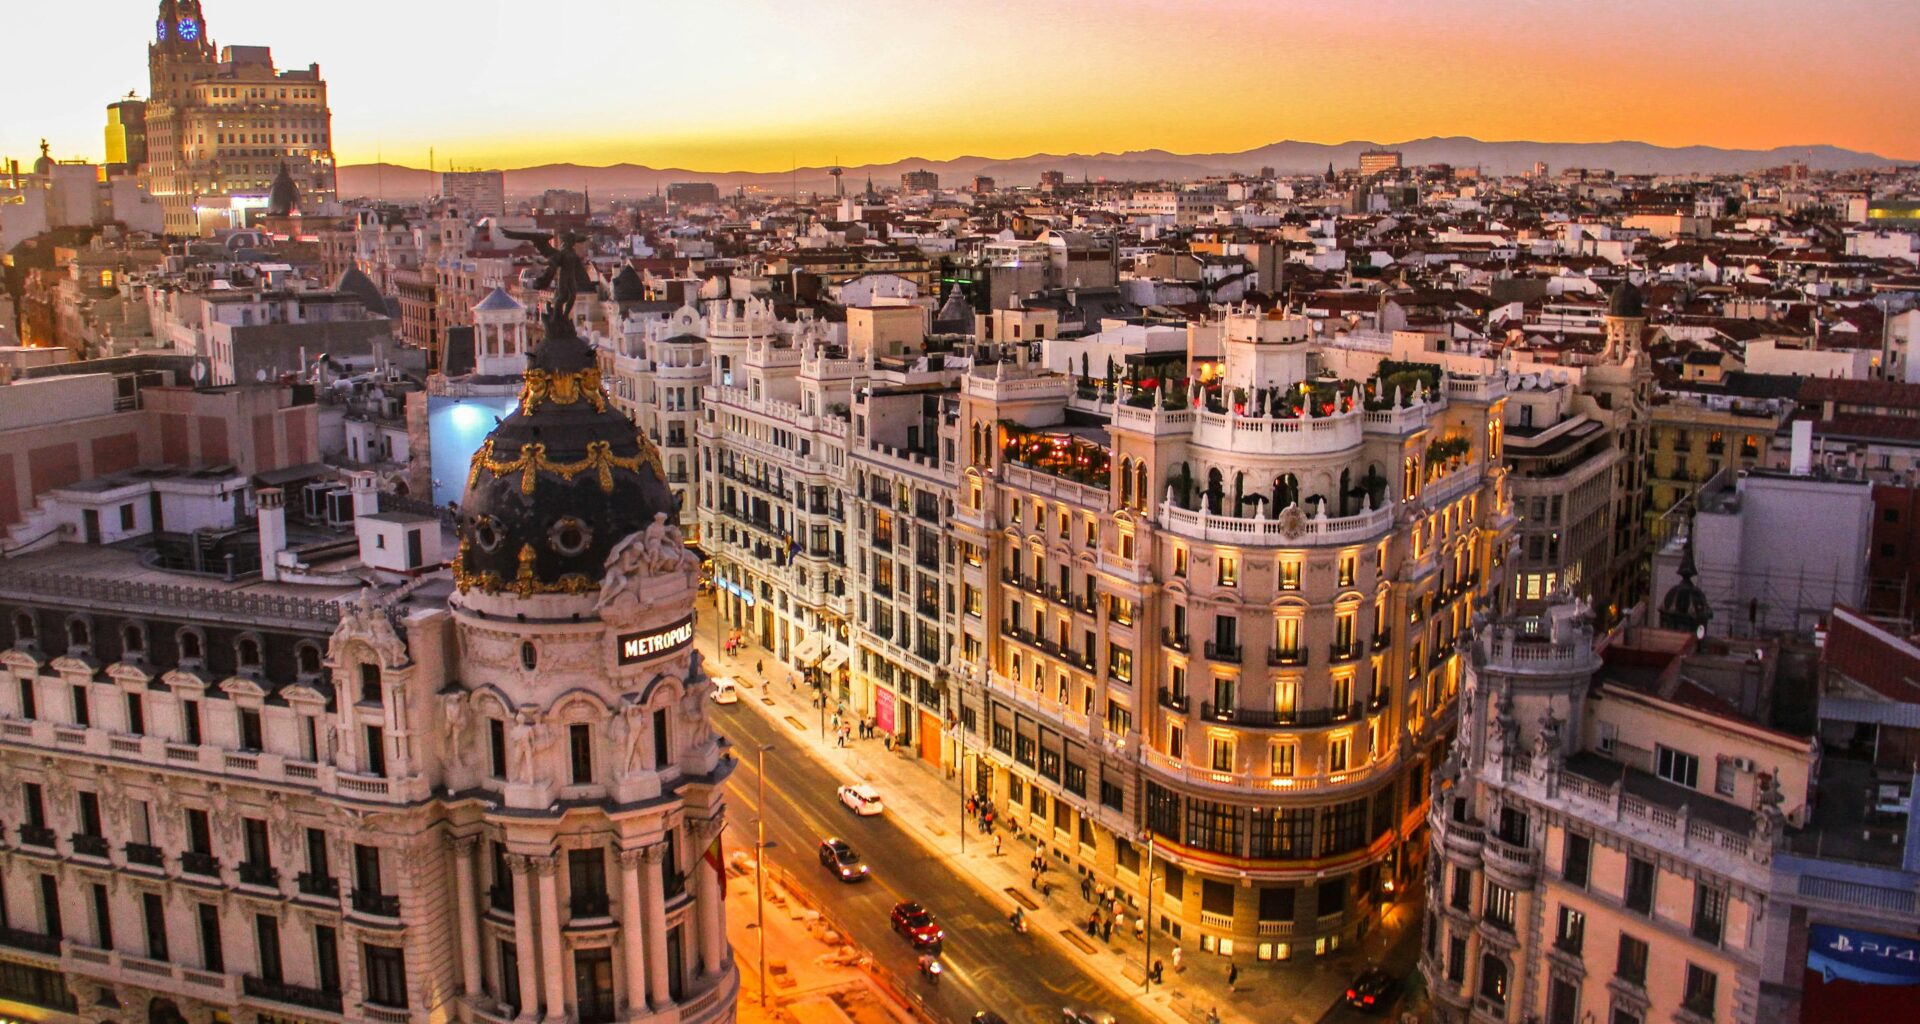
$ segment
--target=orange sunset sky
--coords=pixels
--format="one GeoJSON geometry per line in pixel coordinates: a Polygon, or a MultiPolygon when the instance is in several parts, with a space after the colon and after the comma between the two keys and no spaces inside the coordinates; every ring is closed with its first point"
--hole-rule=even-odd
{"type": "MultiPolygon", "coordinates": [[[[538,5],[500,0],[331,0],[306,6],[258,0],[203,0],[211,36],[221,44],[270,44],[281,66],[319,62],[331,88],[338,159],[426,165],[431,147],[441,166],[508,167],[563,161],[765,171],[800,165],[1159,148],[1181,153],[1241,150],[1284,139],[1399,141],[1433,134],[1548,141],[1637,140],[1750,148],[1826,143],[1903,158],[1920,157],[1920,9],[1913,0],[1612,0],[1602,3],[1549,0],[1018,0],[695,0],[554,0],[538,5]]],[[[61,4],[10,0],[0,52],[9,82],[43,85],[0,106],[0,154],[29,160],[45,135],[56,157],[100,158],[104,104],[132,90],[144,94],[155,0],[101,0],[61,4]]]]}

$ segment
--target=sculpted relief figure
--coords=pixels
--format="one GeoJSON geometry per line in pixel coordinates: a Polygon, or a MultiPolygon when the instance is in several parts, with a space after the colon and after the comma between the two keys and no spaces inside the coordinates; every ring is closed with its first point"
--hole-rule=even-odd
{"type": "Polygon", "coordinates": [[[467,691],[457,690],[441,694],[441,704],[448,741],[447,754],[449,763],[456,768],[464,764],[466,753],[465,741],[467,727],[471,717],[467,691]]]}
{"type": "Polygon", "coordinates": [[[510,732],[510,742],[514,753],[516,774],[521,781],[534,782],[535,767],[538,753],[546,747],[550,739],[550,727],[543,721],[537,721],[524,711],[516,714],[515,723],[510,732]]]}

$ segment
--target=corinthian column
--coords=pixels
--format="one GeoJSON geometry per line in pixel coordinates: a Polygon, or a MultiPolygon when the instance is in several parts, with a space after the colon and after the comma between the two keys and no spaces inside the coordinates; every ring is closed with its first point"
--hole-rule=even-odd
{"type": "Polygon", "coordinates": [[[699,845],[698,859],[694,867],[696,884],[695,895],[703,975],[723,974],[727,966],[727,950],[724,926],[724,890],[718,873],[705,857],[719,831],[717,823],[700,829],[696,834],[699,845]]]}
{"type": "Polygon", "coordinates": [[[515,904],[514,917],[519,999],[517,1021],[530,1022],[536,1019],[539,1000],[539,975],[537,949],[534,931],[534,903],[528,878],[529,857],[511,853],[507,859],[512,878],[515,904]]]}
{"type": "Polygon", "coordinates": [[[465,995],[472,999],[482,994],[482,973],[478,915],[475,902],[475,867],[474,858],[479,839],[473,835],[446,835],[446,841],[454,856],[457,894],[458,934],[465,995]]]}
{"type": "Polygon", "coordinates": [[[672,1005],[667,962],[667,930],[663,871],[668,867],[663,860],[668,846],[661,843],[644,848],[642,853],[645,864],[644,874],[645,916],[644,938],[647,944],[647,961],[650,1001],[656,1011],[672,1005]]]}
{"type": "Polygon", "coordinates": [[[644,851],[638,848],[619,851],[621,875],[620,941],[622,945],[625,969],[625,987],[629,1016],[637,1016],[649,1011],[647,994],[648,980],[645,947],[647,927],[642,910],[643,898],[641,872],[645,866],[644,851]]]}
{"type": "Polygon", "coordinates": [[[545,1020],[550,1024],[563,1024],[566,1019],[565,998],[565,965],[560,923],[561,913],[557,883],[557,859],[552,856],[531,858],[534,870],[539,879],[541,911],[541,971],[545,984],[545,1020]]]}

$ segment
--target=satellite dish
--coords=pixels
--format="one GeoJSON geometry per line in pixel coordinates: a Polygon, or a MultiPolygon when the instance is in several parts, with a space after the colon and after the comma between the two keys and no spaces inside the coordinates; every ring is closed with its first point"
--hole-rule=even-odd
{"type": "Polygon", "coordinates": [[[190,373],[190,377],[196,384],[202,382],[205,378],[207,374],[206,364],[197,362],[192,367],[190,373]]]}
{"type": "Polygon", "coordinates": [[[268,377],[267,371],[264,368],[256,371],[255,377],[257,382],[265,382],[268,377]]]}

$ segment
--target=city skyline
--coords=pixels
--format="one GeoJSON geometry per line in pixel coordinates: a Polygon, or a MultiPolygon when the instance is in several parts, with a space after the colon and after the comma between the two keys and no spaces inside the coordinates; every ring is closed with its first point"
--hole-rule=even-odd
{"type": "MultiPolygon", "coordinates": [[[[318,62],[332,86],[339,163],[387,162],[412,166],[521,167],[551,162],[634,163],[704,172],[776,172],[797,166],[1160,149],[1176,153],[1231,152],[1288,139],[1331,143],[1452,135],[1547,142],[1633,141],[1755,149],[1828,144],[1899,158],[1920,154],[1920,114],[1877,102],[1920,89],[1920,71],[1898,56],[1920,41],[1920,20],[1890,4],[1777,1],[1756,5],[1620,3],[1598,24],[1578,21],[1570,4],[1465,2],[1397,8],[1391,21],[1358,26],[1349,15],[1287,4],[1209,3],[1206,18],[1156,0],[1103,4],[1096,19],[1084,3],[964,3],[931,11],[856,2],[802,19],[770,18],[761,0],[705,5],[697,11],[635,11],[601,0],[564,4],[567,22],[611,29],[566,39],[559,67],[544,51],[515,52],[518,40],[542,37],[538,20],[504,6],[444,25],[426,5],[395,10],[349,0],[292,34],[278,9],[216,2],[206,6],[211,36],[222,45],[271,43],[282,67],[318,62]],[[1138,53],[1216,53],[1217,58],[1149,74],[1138,53]],[[433,40],[430,50],[401,61],[376,38],[433,40]],[[1750,27],[1736,39],[1723,30],[1736,13],[1750,27]],[[549,97],[559,92],[576,100],[556,112],[549,97]]],[[[22,81],[61,77],[64,86],[0,135],[0,153],[29,163],[44,135],[57,158],[100,158],[103,105],[142,86],[145,42],[120,28],[151,16],[147,0],[113,0],[92,29],[45,7],[16,12],[17,38],[44,44],[6,55],[22,81]]]]}

